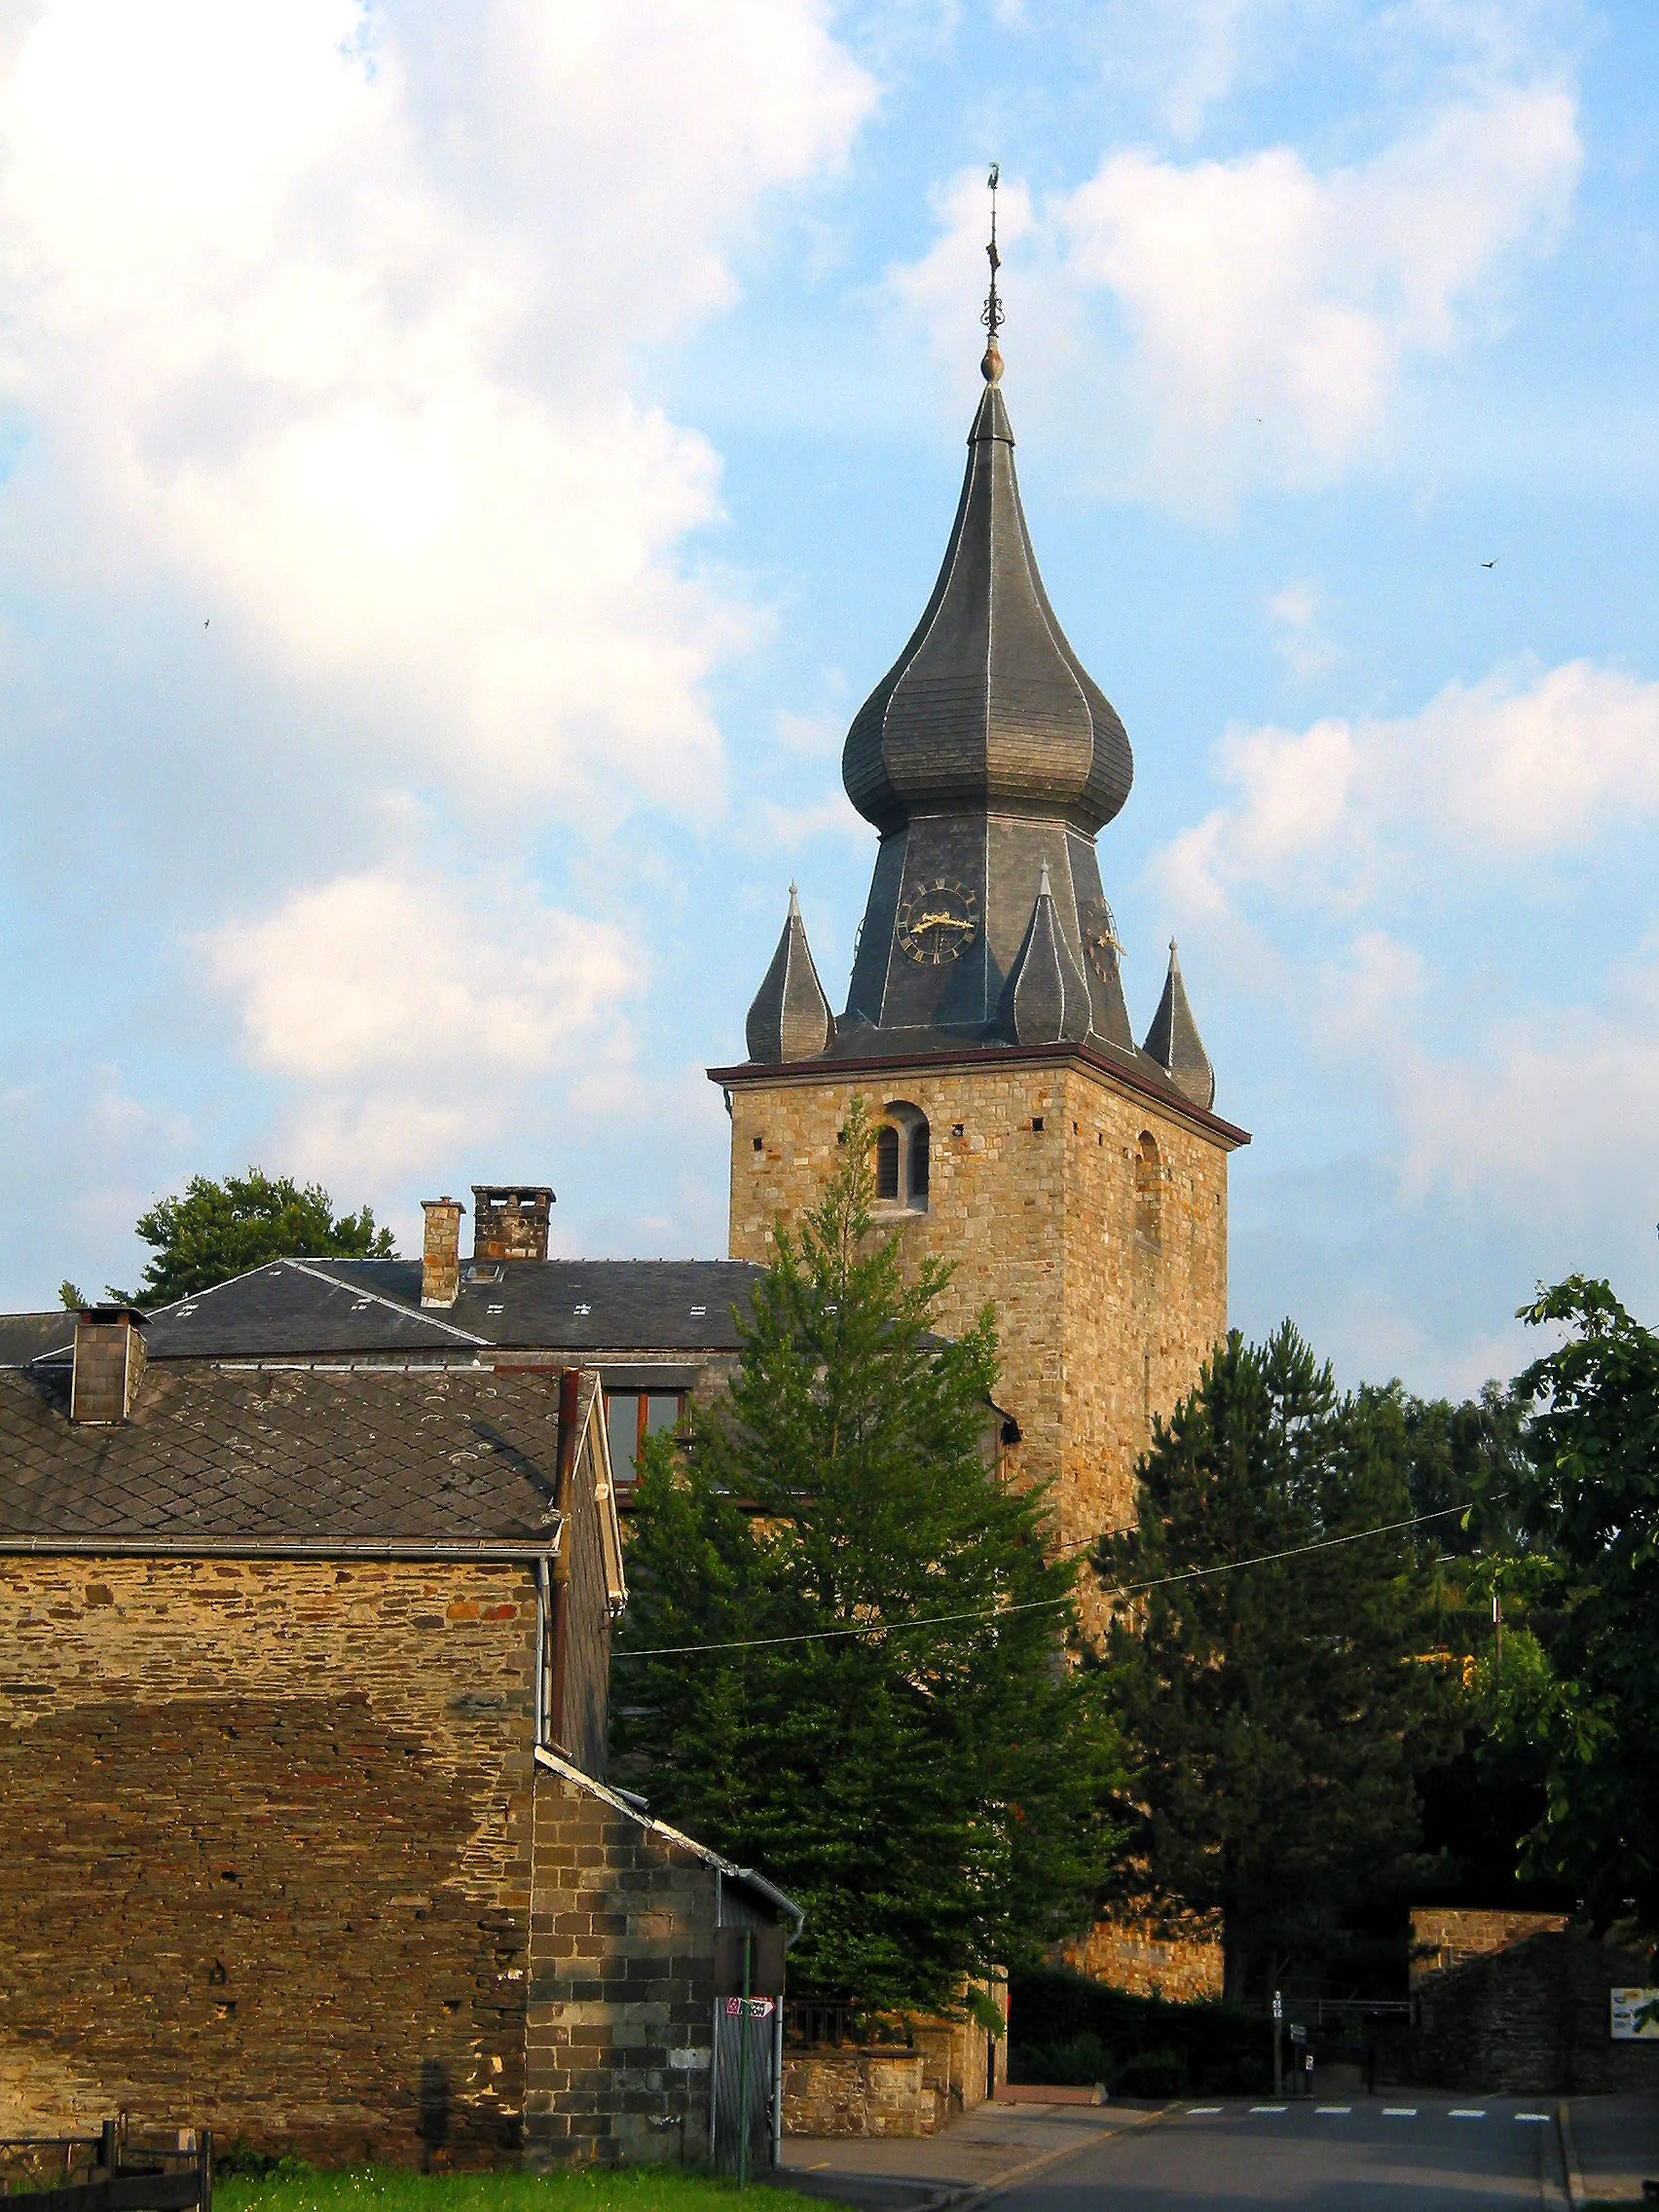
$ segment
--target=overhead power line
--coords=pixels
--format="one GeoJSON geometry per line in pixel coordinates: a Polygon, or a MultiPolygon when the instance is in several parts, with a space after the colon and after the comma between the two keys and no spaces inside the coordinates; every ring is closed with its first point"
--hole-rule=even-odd
{"type": "MultiPolygon", "coordinates": [[[[1073,1602],[1069,1593],[1062,1597],[893,1622],[877,1622],[778,1636],[615,1651],[616,1661],[764,1648],[873,1636],[897,1636],[914,1631],[966,1622],[997,1621],[1024,1611],[1059,1608],[1073,1602]]],[[[1480,1501],[1473,1500],[1421,1515],[1241,1560],[1190,1568],[1138,1583],[1109,1587],[1100,1594],[1106,1597],[1129,1597],[1186,1581],[1203,1579],[1327,1550],[1465,1513],[1480,1501]]]]}

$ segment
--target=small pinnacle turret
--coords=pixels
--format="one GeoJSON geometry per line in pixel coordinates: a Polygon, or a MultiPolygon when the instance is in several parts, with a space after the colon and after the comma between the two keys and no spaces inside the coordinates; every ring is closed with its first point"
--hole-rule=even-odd
{"type": "Polygon", "coordinates": [[[830,1009],[816,972],[799,908],[796,885],[791,884],[789,913],[774,956],[747,1017],[746,1041],[753,1062],[786,1062],[814,1057],[826,1051],[834,1028],[830,1009]]]}
{"type": "Polygon", "coordinates": [[[1031,918],[1007,989],[1009,1015],[1014,1041],[1021,1046],[1082,1041],[1089,1033],[1090,1000],[1085,977],[1071,954],[1057,923],[1048,865],[1045,860],[1031,918]]]}
{"type": "Polygon", "coordinates": [[[1170,940],[1168,968],[1161,999],[1145,1041],[1144,1050],[1182,1094],[1207,1112],[1214,1106],[1215,1083],[1213,1069],[1198,1033],[1184,987],[1175,940],[1170,940]]]}

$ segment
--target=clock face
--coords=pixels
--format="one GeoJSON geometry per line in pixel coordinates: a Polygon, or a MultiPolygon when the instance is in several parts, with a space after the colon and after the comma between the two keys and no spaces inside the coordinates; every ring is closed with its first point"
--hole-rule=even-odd
{"type": "Polygon", "coordinates": [[[930,885],[920,885],[905,899],[899,915],[899,941],[905,954],[918,965],[940,965],[954,960],[974,940],[978,932],[977,899],[973,891],[940,879],[930,885]]]}
{"type": "Polygon", "coordinates": [[[1103,981],[1111,981],[1124,949],[1117,935],[1115,921],[1107,905],[1101,916],[1085,932],[1085,941],[1090,964],[1103,981]]]}

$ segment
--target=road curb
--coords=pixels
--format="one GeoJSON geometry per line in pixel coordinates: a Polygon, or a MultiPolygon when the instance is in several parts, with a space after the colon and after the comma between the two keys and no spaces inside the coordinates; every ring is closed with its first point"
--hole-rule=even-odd
{"type": "Polygon", "coordinates": [[[1582,2173],[1579,2165],[1568,2102],[1561,2099],[1556,2105],[1556,2124],[1569,2212],[1580,2212],[1588,2199],[1582,2173]]]}
{"type": "Polygon", "coordinates": [[[918,2212],[961,2212],[961,2208],[981,2206],[1022,2183],[1114,2140],[1119,2134],[1162,2120],[1171,2108],[1165,2107],[1149,2112],[1113,2116],[1116,2123],[1093,2140],[1065,2145],[1007,2170],[991,2179],[943,2192],[918,2208],[918,2212]]]}

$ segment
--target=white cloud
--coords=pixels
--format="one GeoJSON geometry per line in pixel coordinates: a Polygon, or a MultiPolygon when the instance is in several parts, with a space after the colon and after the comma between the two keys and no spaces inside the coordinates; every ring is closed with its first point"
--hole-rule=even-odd
{"type": "Polygon", "coordinates": [[[1271,728],[1231,732],[1219,748],[1218,767],[1235,796],[1166,847],[1152,868],[1180,912],[1218,917],[1248,893],[1351,909],[1382,877],[1396,888],[1416,870],[1456,858],[1458,879],[1483,880],[1549,857],[1582,851],[1610,826],[1659,815],[1659,684],[1581,659],[1541,670],[1530,659],[1501,668],[1472,685],[1454,681],[1415,715],[1361,720],[1328,717],[1300,731],[1271,728]]]}
{"type": "MultiPolygon", "coordinates": [[[[1443,103],[1368,161],[1321,170],[1285,143],[1235,158],[1180,164],[1140,148],[1111,152],[1084,184],[1036,202],[1015,183],[1006,194],[1011,376],[1105,483],[1194,511],[1217,512],[1258,483],[1307,489],[1331,483],[1386,453],[1410,373],[1493,330],[1515,267],[1551,249],[1568,210],[1582,158],[1573,96],[1557,84],[1506,84],[1443,103]]],[[[953,359],[961,352],[962,298],[972,296],[984,230],[983,189],[977,175],[960,177],[940,202],[941,237],[927,258],[890,277],[890,292],[953,359]]]]}
{"type": "Polygon", "coordinates": [[[695,809],[718,793],[720,745],[701,685],[753,627],[741,600],[686,572],[684,539],[718,517],[718,461],[705,442],[628,395],[630,357],[732,296],[729,249],[752,229],[763,197],[835,166],[870,105],[873,88],[831,38],[820,0],[742,0],[713,13],[682,0],[564,8],[545,0],[488,0],[382,18],[357,0],[271,0],[225,10],[206,0],[46,0],[0,44],[0,389],[21,416],[29,441],[9,492],[33,568],[105,590],[166,574],[256,658],[362,710],[365,747],[387,763],[494,799],[560,793],[594,780],[695,809]]]}
{"type": "Polygon", "coordinates": [[[1274,646],[1290,682],[1308,685],[1328,675],[1342,660],[1342,649],[1323,630],[1321,618],[1326,609],[1325,596],[1316,581],[1293,580],[1269,599],[1267,607],[1274,646]]]}
{"type": "Polygon", "coordinates": [[[229,925],[203,944],[210,979],[238,1008],[243,1055],[254,1067],[282,1080],[300,1093],[284,1131],[292,1156],[308,1172],[373,1171],[383,1182],[503,1129],[531,1090],[569,1084],[579,1065],[591,1081],[590,1058],[626,1050],[625,1005],[644,979],[621,932],[547,906],[525,885],[498,880],[461,887],[412,870],[347,877],[296,895],[261,920],[229,925]]]}

